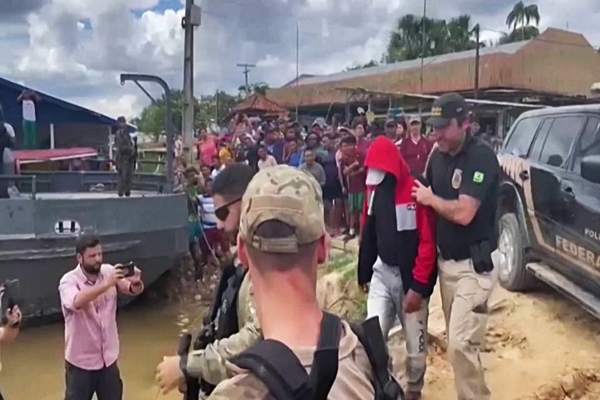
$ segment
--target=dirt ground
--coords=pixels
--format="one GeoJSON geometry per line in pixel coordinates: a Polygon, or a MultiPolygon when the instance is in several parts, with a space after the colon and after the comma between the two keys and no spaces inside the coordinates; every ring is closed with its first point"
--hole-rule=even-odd
{"type": "MultiPolygon", "coordinates": [[[[482,357],[493,399],[502,400],[585,400],[600,399],[600,323],[568,300],[544,286],[535,292],[526,294],[510,293],[500,288],[496,288],[490,303],[493,311],[488,324],[487,342],[482,357]]],[[[434,341],[431,347],[424,396],[425,400],[454,399],[453,375],[445,354],[434,341]]],[[[430,331],[438,338],[443,335],[444,325],[438,292],[435,294],[430,307],[430,331]]],[[[395,364],[401,364],[402,350],[396,347],[392,352],[400,355],[395,364]]]]}
{"type": "MultiPolygon", "coordinates": [[[[541,283],[537,290],[525,294],[511,293],[499,287],[495,289],[490,302],[491,313],[488,325],[487,341],[482,357],[493,400],[600,400],[600,322],[568,300],[541,283]]],[[[453,381],[453,374],[444,351],[444,322],[440,304],[439,291],[431,298],[429,328],[431,343],[424,395],[424,400],[451,400],[456,398],[453,381]]],[[[402,376],[404,350],[399,338],[401,334],[390,341],[395,368],[399,376],[402,376]]],[[[332,247],[350,252],[357,252],[356,243],[341,244],[332,242],[332,247]]]]}

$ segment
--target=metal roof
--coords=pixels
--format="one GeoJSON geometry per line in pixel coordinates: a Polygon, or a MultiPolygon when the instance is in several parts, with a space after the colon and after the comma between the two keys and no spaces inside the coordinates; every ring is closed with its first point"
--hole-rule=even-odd
{"type": "MultiPolygon", "coordinates": [[[[357,70],[347,71],[331,74],[300,78],[298,82],[298,86],[315,84],[328,83],[347,80],[356,78],[389,73],[409,69],[421,67],[421,59],[411,60],[365,68],[357,70]]],[[[444,54],[437,56],[427,57],[423,59],[423,66],[433,65],[450,61],[456,61],[465,59],[474,58],[476,54],[476,50],[468,50],[460,52],[444,54]]],[[[513,54],[517,52],[530,42],[530,40],[500,45],[480,48],[480,56],[482,57],[498,53],[513,54]]]]}
{"type": "MultiPolygon", "coordinates": [[[[80,106],[60,99],[58,98],[11,81],[4,78],[0,77],[0,87],[5,87],[20,92],[24,90],[31,90],[39,94],[43,100],[54,104],[64,109],[87,114],[97,120],[99,124],[106,125],[111,125],[113,126],[117,124],[117,120],[89,109],[80,106]]],[[[128,124],[131,129],[137,129],[135,125],[128,124]]]]}

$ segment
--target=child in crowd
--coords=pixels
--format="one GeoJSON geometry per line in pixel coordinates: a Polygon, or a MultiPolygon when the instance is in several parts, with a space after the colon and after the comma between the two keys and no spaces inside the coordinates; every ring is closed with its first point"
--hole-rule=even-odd
{"type": "Polygon", "coordinates": [[[344,184],[348,197],[348,210],[349,230],[347,235],[343,240],[351,240],[359,234],[361,217],[365,199],[366,185],[366,172],[364,166],[365,156],[358,151],[357,146],[357,140],[355,136],[349,135],[342,139],[341,144],[342,155],[341,170],[341,174],[344,180],[344,184]]]}

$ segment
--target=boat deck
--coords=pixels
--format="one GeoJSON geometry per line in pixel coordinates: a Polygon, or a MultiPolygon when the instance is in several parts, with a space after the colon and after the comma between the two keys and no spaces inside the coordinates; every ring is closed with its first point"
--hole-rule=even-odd
{"type": "MultiPolygon", "coordinates": [[[[48,193],[40,192],[36,193],[36,199],[43,200],[62,200],[85,199],[89,200],[98,199],[118,198],[118,195],[116,191],[105,191],[103,192],[86,192],[64,193],[56,192],[58,193],[48,193]]],[[[132,198],[155,197],[164,195],[157,192],[143,191],[132,191],[130,197],[132,198]]],[[[31,195],[28,193],[20,193],[18,196],[10,198],[16,199],[20,198],[25,199],[31,199],[31,195]]]]}

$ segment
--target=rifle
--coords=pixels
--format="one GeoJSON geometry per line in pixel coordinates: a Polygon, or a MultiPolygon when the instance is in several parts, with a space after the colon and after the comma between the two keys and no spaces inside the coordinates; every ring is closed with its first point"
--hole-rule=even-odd
{"type": "MultiPolygon", "coordinates": [[[[183,400],[199,400],[200,389],[198,380],[194,378],[186,378],[186,387],[184,395],[183,400]]],[[[192,334],[186,333],[180,337],[177,355],[182,356],[187,354],[190,348],[192,340],[192,334]]]]}

